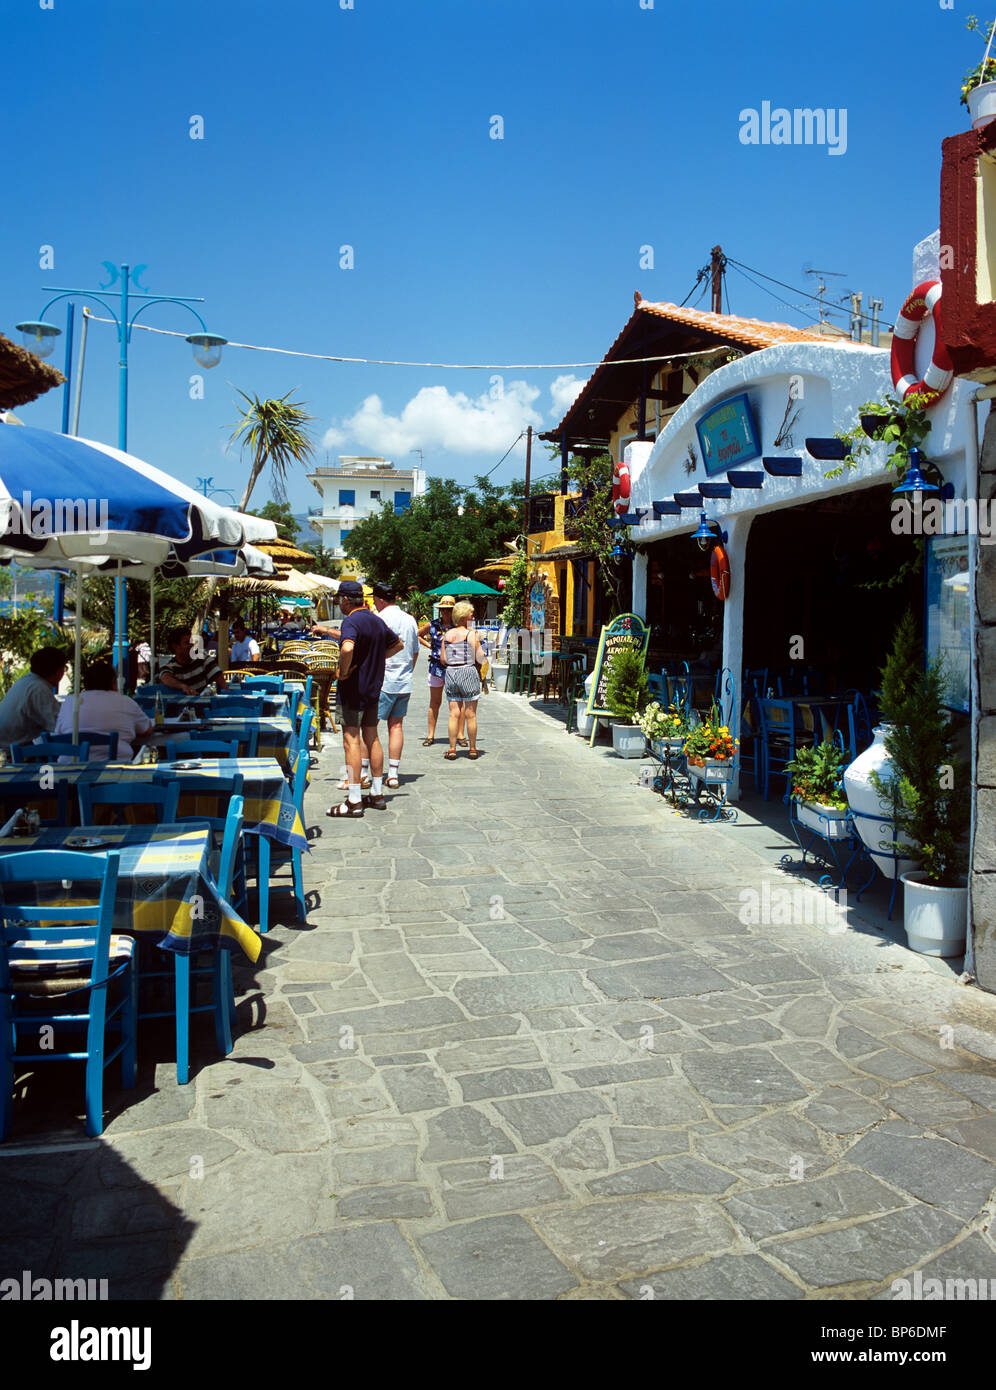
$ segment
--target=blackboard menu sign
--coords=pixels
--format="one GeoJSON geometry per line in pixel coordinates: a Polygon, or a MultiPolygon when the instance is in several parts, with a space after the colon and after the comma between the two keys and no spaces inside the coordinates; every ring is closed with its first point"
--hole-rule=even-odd
{"type": "MultiPolygon", "coordinates": [[[[644,659],[649,639],[649,629],[638,615],[628,613],[617,616],[609,625],[602,627],[595,663],[593,679],[586,712],[590,715],[605,717],[614,713],[607,707],[607,688],[613,660],[618,652],[626,648],[636,649],[644,659]]],[[[598,725],[593,722],[590,741],[593,745],[598,725]]]]}

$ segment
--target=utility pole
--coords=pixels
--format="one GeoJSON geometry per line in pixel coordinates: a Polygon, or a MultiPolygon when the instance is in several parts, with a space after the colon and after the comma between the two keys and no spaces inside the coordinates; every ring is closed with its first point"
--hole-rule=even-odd
{"type": "Polygon", "coordinates": [[[859,344],[862,340],[862,331],[863,321],[862,308],[863,292],[852,292],[850,296],[851,306],[851,311],[849,327],[851,339],[859,344]]]}
{"type": "Polygon", "coordinates": [[[528,506],[530,494],[531,455],[533,430],[531,424],[527,429],[526,459],[525,462],[525,502],[528,511],[528,506]]]}
{"type": "Polygon", "coordinates": [[[712,248],[711,257],[711,268],[712,312],[722,314],[722,292],[723,276],[726,264],[726,259],[719,244],[712,248]]]}
{"type": "Polygon", "coordinates": [[[870,298],[869,302],[871,311],[871,342],[872,346],[878,347],[880,342],[879,313],[883,307],[883,300],[879,298],[870,298]]]}

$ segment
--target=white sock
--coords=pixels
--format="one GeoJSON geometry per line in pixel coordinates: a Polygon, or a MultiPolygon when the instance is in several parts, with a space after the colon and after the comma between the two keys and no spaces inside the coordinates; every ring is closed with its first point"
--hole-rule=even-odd
{"type": "Polygon", "coordinates": [[[372,778],[371,787],[371,794],[376,797],[382,795],[382,786],[383,780],[382,776],[376,776],[372,778]]]}
{"type": "Polygon", "coordinates": [[[389,773],[391,778],[398,778],[400,759],[389,759],[389,773]]]}
{"type": "Polygon", "coordinates": [[[362,800],[360,783],[354,783],[350,782],[348,790],[348,801],[352,804],[359,804],[362,800]]]}
{"type": "Polygon", "coordinates": [[[361,779],[369,777],[370,771],[370,763],[369,758],[363,758],[361,761],[361,779]]]}

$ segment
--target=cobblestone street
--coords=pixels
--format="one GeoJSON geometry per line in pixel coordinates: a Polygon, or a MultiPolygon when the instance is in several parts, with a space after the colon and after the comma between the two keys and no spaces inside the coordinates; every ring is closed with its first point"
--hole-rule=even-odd
{"type": "Polygon", "coordinates": [[[113,1116],[102,1139],[88,1142],[68,1118],[54,1138],[18,1123],[0,1162],[10,1217],[0,1242],[1,1269],[109,1277],[111,1297],[366,1299],[891,1298],[890,1281],[905,1275],[996,1279],[996,1000],[868,929],[740,921],[741,892],[797,885],[776,867],[781,838],[743,815],[736,825],[699,825],[634,785],[639,765],[593,749],[517,697],[492,694],[480,702],[481,759],[444,762],[445,738],[426,750],[424,667],[419,666],[399,790],[360,824],[326,820],[342,760],[340,739],[327,737],[305,806],[317,836],[304,866],[310,909],[306,926],[295,923],[289,892],[273,897],[275,921],[257,967],[236,966],[240,1029],[230,1058],[218,1060],[207,1019],[199,1023],[196,1076],[180,1089],[171,1061],[142,1062],[138,1093],[108,1087],[113,1116]]]}

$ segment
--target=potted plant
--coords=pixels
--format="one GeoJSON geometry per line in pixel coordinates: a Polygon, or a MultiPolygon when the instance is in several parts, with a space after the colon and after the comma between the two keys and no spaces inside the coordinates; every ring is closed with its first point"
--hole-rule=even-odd
{"type": "Polygon", "coordinates": [[[961,87],[961,103],[968,108],[972,123],[972,128],[977,130],[996,118],[996,57],[990,56],[993,42],[993,35],[996,21],[990,24],[984,35],[975,15],[969,17],[965,27],[970,31],[977,32],[986,44],[985,57],[966,74],[961,87]]]}
{"type": "Polygon", "coordinates": [[[648,705],[638,719],[641,728],[656,756],[662,759],[667,751],[675,752],[682,749],[689,730],[688,719],[684,712],[675,706],[666,709],[659,702],[655,701],[648,705]]]}
{"type": "Polygon", "coordinates": [[[726,725],[722,724],[718,707],[713,704],[709,717],[691,728],[685,739],[684,750],[688,774],[702,782],[710,784],[729,782],[733,776],[737,743],[726,725]]]}
{"type": "Polygon", "coordinates": [[[964,952],[967,915],[967,838],[970,816],[968,763],[956,751],[957,734],[943,701],[946,683],[942,659],[938,658],[916,674],[906,694],[906,722],[890,725],[884,741],[896,775],[891,785],[897,825],[913,844],[918,869],[901,874],[905,892],[905,927],[910,948],[931,956],[955,956],[964,952]]]}
{"type": "Polygon", "coordinates": [[[846,761],[845,755],[835,742],[826,740],[815,747],[800,747],[786,767],[791,783],[791,796],[796,804],[795,811],[797,821],[827,839],[845,839],[851,834],[847,800],[843,790],[842,779],[846,761]]]}
{"type": "Polygon", "coordinates": [[[646,750],[646,738],[637,720],[638,713],[646,705],[649,693],[642,652],[635,647],[627,646],[620,649],[613,655],[606,687],[606,705],[613,713],[612,730],[614,751],[621,757],[641,757],[646,750]]]}

